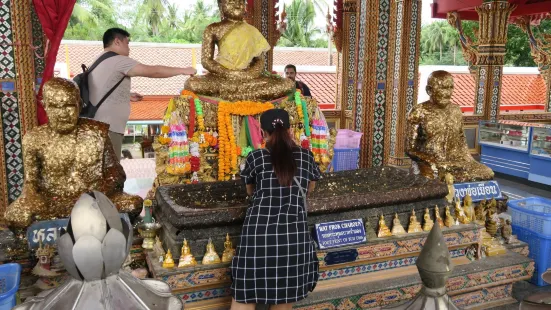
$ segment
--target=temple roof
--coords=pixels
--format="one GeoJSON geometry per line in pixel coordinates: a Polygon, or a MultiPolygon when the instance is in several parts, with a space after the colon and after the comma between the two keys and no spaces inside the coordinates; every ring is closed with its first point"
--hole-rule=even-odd
{"type": "MultiPolygon", "coordinates": [[[[457,11],[463,20],[478,20],[478,15],[474,8],[480,6],[485,0],[465,0],[461,1],[455,0],[433,0],[433,3],[431,4],[432,18],[437,18],[446,19],[448,11],[449,12],[457,11]]],[[[535,15],[546,14],[551,11],[551,0],[508,0],[512,4],[516,4],[517,8],[511,13],[511,18],[528,15],[535,15]]]]}

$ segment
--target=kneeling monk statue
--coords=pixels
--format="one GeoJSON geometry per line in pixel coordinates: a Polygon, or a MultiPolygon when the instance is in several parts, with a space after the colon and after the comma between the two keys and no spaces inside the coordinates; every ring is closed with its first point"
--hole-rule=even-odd
{"type": "Polygon", "coordinates": [[[12,226],[21,228],[29,226],[33,220],[44,220],[68,217],[75,203],[83,193],[95,190],[105,193],[121,212],[140,212],[142,200],[139,196],[132,196],[124,193],[123,188],[126,177],[125,173],[116,156],[108,135],[108,125],[94,120],[79,118],[80,103],[81,99],[78,87],[71,81],[60,78],[53,78],[44,84],[43,97],[44,106],[50,123],[30,130],[23,138],[23,153],[25,177],[22,195],[6,209],[5,218],[12,226]]]}
{"type": "Polygon", "coordinates": [[[262,34],[254,27],[243,20],[245,6],[243,0],[218,0],[222,21],[211,24],[205,29],[203,37],[201,63],[203,67],[209,71],[208,75],[191,77],[185,82],[185,89],[203,95],[216,97],[231,101],[242,100],[272,100],[285,96],[294,89],[295,85],[293,81],[264,73],[264,66],[266,53],[271,47],[262,34]],[[215,45],[218,45],[218,56],[214,59],[215,45]]]}
{"type": "Polygon", "coordinates": [[[473,182],[493,179],[494,173],[490,168],[478,162],[471,156],[463,129],[463,119],[460,107],[451,102],[454,85],[453,76],[445,71],[435,71],[429,76],[426,90],[431,100],[415,106],[408,116],[407,143],[407,153],[418,167],[421,174],[431,179],[438,178],[443,179],[447,173],[453,175],[455,182],[473,182]]]}

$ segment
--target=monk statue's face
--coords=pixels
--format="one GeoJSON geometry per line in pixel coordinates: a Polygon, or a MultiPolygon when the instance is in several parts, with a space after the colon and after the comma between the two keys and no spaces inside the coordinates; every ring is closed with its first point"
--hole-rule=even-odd
{"type": "Polygon", "coordinates": [[[43,100],[46,112],[48,116],[49,122],[48,126],[56,132],[64,134],[72,132],[76,128],[78,120],[80,108],[80,93],[76,84],[68,80],[60,78],[53,78],[46,83],[45,84],[43,90],[43,100]]]}
{"type": "Polygon", "coordinates": [[[435,71],[429,76],[427,85],[426,90],[428,95],[430,96],[431,102],[442,108],[448,106],[451,102],[452,95],[454,86],[453,78],[449,72],[443,71],[435,71]]]}
{"type": "Polygon", "coordinates": [[[223,17],[232,20],[242,20],[245,12],[245,5],[243,0],[219,0],[219,7],[223,17]]]}

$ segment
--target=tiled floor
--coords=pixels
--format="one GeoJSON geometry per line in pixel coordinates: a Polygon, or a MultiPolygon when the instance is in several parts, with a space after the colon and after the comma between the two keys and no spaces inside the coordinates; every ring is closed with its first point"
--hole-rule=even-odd
{"type": "MultiPolygon", "coordinates": [[[[520,179],[500,174],[496,174],[496,178],[502,191],[503,192],[508,195],[511,200],[537,196],[551,199],[551,186],[535,183],[520,179]]],[[[548,292],[551,296],[551,285],[543,287],[539,287],[529,283],[530,282],[519,282],[514,285],[513,292],[514,297],[519,301],[521,301],[529,295],[539,292],[548,292]]],[[[497,307],[490,309],[493,310],[519,310],[519,303],[510,305],[497,307]]]]}

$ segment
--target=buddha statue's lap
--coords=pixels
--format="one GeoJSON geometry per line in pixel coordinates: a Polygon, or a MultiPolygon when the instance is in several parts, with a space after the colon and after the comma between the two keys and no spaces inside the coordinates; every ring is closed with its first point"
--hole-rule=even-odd
{"type": "Polygon", "coordinates": [[[471,156],[463,129],[462,113],[459,107],[450,102],[453,91],[453,77],[446,71],[434,71],[429,78],[427,85],[427,92],[431,99],[416,106],[410,113],[408,117],[408,125],[407,138],[408,142],[407,153],[419,170],[420,174],[430,178],[443,178],[447,173],[451,174],[456,182],[469,182],[489,180],[495,175],[491,169],[478,162],[471,156]]]}
{"type": "Polygon", "coordinates": [[[116,156],[108,135],[108,125],[93,120],[78,118],[80,95],[77,87],[73,82],[55,77],[45,84],[44,91],[45,108],[49,118],[49,123],[31,130],[23,137],[23,155],[25,170],[25,179],[22,195],[6,209],[5,218],[12,226],[23,227],[30,225],[33,219],[41,220],[68,217],[74,204],[83,193],[95,190],[100,191],[110,198],[121,212],[139,212],[142,200],[140,197],[127,194],[123,192],[126,175],[116,156]]]}
{"type": "Polygon", "coordinates": [[[184,88],[198,94],[215,97],[230,101],[245,100],[258,100],[267,101],[283,97],[294,90],[295,84],[290,80],[264,73],[264,66],[266,54],[271,48],[269,44],[261,33],[254,27],[246,23],[243,19],[245,7],[242,0],[220,0],[219,4],[222,21],[211,24],[204,30],[203,39],[201,61],[203,67],[209,71],[208,75],[192,77],[187,80],[184,88]],[[215,58],[214,51],[218,46],[218,54],[215,58]]]}

